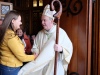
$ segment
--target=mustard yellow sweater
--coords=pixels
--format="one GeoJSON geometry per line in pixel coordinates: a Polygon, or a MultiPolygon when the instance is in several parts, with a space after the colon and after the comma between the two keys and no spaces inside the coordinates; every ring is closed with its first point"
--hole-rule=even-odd
{"type": "Polygon", "coordinates": [[[26,55],[24,50],[24,46],[19,37],[16,35],[15,34],[12,30],[8,29],[6,32],[6,34],[5,34],[3,43],[0,47],[0,64],[11,67],[18,67],[23,65],[23,62],[26,62],[34,60],[34,55],[26,55]]]}

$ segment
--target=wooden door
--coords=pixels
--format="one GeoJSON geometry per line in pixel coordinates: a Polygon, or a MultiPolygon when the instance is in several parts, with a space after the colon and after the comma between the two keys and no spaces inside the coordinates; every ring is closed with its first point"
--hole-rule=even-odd
{"type": "Polygon", "coordinates": [[[73,44],[73,55],[71,61],[69,65],[68,71],[68,75],[73,72],[78,73],[80,75],[91,75],[91,49],[92,39],[91,41],[92,37],[92,0],[81,0],[82,2],[82,6],[83,6],[82,10],[79,14],[72,16],[74,15],[69,14],[69,16],[66,15],[66,13],[63,13],[61,19],[61,26],[67,33],[71,40],[73,44]],[[89,5],[91,5],[90,7],[89,9],[89,5]]]}
{"type": "Polygon", "coordinates": [[[94,7],[93,12],[94,12],[93,15],[93,43],[92,46],[93,44],[92,51],[92,70],[91,71],[92,75],[100,75],[100,0],[95,0],[95,2],[93,4],[93,9],[94,7]]]}

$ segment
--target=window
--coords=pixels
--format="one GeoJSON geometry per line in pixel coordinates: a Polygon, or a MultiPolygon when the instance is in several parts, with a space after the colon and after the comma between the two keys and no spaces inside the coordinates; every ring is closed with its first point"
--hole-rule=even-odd
{"type": "Polygon", "coordinates": [[[0,13],[0,19],[4,19],[5,14],[10,10],[14,9],[13,8],[13,4],[8,2],[0,2],[0,10],[1,8],[0,13]]]}
{"type": "Polygon", "coordinates": [[[33,7],[43,6],[43,0],[33,0],[33,7]],[[38,6],[38,4],[39,4],[39,5],[38,6]]]}

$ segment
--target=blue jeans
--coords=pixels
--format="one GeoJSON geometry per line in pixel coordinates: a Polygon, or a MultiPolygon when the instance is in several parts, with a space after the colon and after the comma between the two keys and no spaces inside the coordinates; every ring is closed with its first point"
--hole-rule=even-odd
{"type": "Polygon", "coordinates": [[[0,65],[0,75],[17,75],[20,69],[20,67],[11,67],[5,66],[1,64],[0,65]]]}

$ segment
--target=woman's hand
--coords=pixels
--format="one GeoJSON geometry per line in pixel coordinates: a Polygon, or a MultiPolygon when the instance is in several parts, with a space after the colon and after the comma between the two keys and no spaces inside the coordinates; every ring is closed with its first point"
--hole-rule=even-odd
{"type": "Polygon", "coordinates": [[[35,59],[34,60],[38,57],[38,54],[34,53],[34,55],[35,59]]]}

